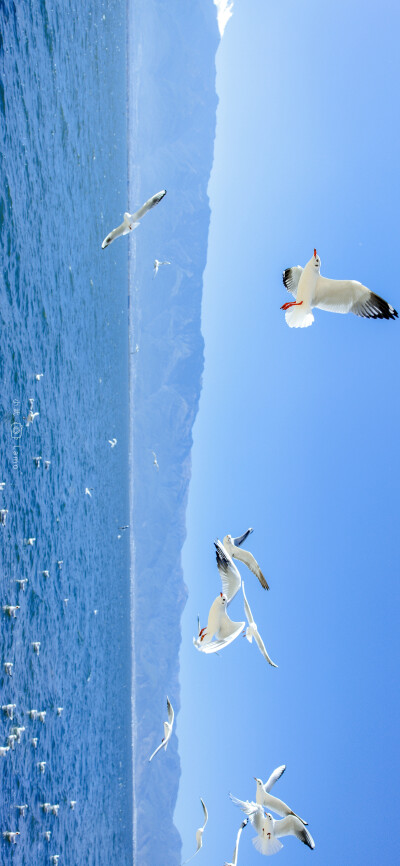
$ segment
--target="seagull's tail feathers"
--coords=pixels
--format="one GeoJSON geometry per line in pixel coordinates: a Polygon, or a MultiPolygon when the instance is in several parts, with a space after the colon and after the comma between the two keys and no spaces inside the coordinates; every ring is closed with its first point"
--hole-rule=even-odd
{"type": "Polygon", "coordinates": [[[252,843],[258,852],[266,856],[276,854],[283,846],[279,839],[274,836],[270,838],[258,835],[252,839],[252,843]]]}
{"type": "Polygon", "coordinates": [[[294,328],[302,328],[309,327],[315,320],[310,308],[302,304],[292,306],[285,314],[286,321],[289,327],[294,328]]]}

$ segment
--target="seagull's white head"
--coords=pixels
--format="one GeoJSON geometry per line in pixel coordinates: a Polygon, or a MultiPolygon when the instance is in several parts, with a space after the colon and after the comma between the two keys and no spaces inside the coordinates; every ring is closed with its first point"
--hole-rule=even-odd
{"type": "Polygon", "coordinates": [[[227,596],[225,595],[221,592],[220,595],[220,602],[222,606],[225,606],[227,602],[227,596]]]}
{"type": "Polygon", "coordinates": [[[259,779],[255,777],[253,777],[257,783],[258,787],[262,787],[263,783],[262,780],[259,779]]]}
{"type": "Polygon", "coordinates": [[[310,261],[312,262],[313,266],[313,267],[317,269],[319,274],[321,263],[321,262],[320,258],[317,253],[316,249],[314,249],[313,257],[310,261]]]}

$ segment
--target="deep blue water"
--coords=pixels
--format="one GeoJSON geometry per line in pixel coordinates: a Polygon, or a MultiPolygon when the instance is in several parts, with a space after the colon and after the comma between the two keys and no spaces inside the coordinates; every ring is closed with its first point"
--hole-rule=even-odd
{"type": "Polygon", "coordinates": [[[61,864],[130,864],[132,795],[130,701],[131,653],[129,602],[129,534],[118,539],[118,526],[129,522],[128,447],[128,376],[127,243],[101,251],[101,241],[127,208],[126,85],[126,4],[83,0],[67,8],[63,2],[4,2],[0,5],[0,161],[0,230],[2,254],[0,293],[1,352],[0,357],[0,475],[6,486],[0,494],[0,507],[8,509],[6,524],[0,527],[0,676],[1,704],[16,704],[13,722],[0,711],[0,745],[5,745],[12,726],[25,726],[20,742],[0,760],[0,831],[20,830],[15,846],[0,838],[0,862],[38,866],[57,853],[61,864]],[[59,816],[43,814],[40,803],[60,803],[59,816]],[[45,724],[28,718],[29,709],[46,710],[45,724]],[[20,604],[15,620],[1,611],[4,604],[20,604]],[[26,428],[30,397],[39,416],[26,428]],[[25,802],[29,808],[24,819],[14,807],[25,802]],[[13,678],[6,677],[3,664],[13,662],[13,678]],[[41,641],[39,657],[33,653],[31,641],[41,641]],[[29,579],[24,593],[14,581],[29,579]],[[37,469],[32,458],[41,454],[43,464],[37,469]],[[112,451],[107,441],[115,436],[119,442],[112,451]],[[23,544],[27,537],[36,537],[33,547],[23,544]],[[52,830],[51,842],[44,840],[45,830],[52,830]],[[47,761],[43,775],[35,765],[47,761]],[[92,499],[84,493],[86,486],[93,488],[92,499]],[[73,812],[68,801],[77,800],[73,812]],[[38,737],[36,751],[30,742],[38,737]],[[46,472],[43,461],[52,461],[46,472]]]}

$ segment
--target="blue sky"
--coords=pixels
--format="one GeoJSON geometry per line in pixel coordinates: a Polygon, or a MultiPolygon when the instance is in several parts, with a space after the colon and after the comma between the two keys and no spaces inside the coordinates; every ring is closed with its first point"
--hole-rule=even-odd
{"type": "MultiPolygon", "coordinates": [[[[394,863],[397,841],[389,828],[396,823],[399,642],[397,634],[399,556],[397,538],[399,457],[398,444],[399,322],[371,321],[316,311],[313,327],[299,332],[289,329],[279,308],[289,298],[280,278],[284,268],[307,262],[316,246],[323,276],[358,279],[400,310],[400,289],[396,277],[399,183],[398,159],[399,15],[395,4],[237,1],[217,55],[218,116],[214,166],[209,188],[212,213],[204,284],[202,328],[205,340],[205,366],[199,414],[194,429],[193,466],[183,563],[189,598],[183,618],[181,661],[182,708],[176,720],[183,776],[175,819],[183,840],[183,860],[195,849],[194,834],[202,819],[200,795],[211,814],[197,862],[221,864],[230,859],[241,814],[228,800],[228,790],[245,800],[255,798],[254,775],[264,779],[282,762],[288,767],[274,792],[308,820],[317,847],[313,853],[292,838],[285,839],[280,861],[297,866],[311,857],[325,865],[394,863]],[[272,670],[253,646],[240,638],[219,656],[204,657],[191,646],[198,612],[204,625],[212,601],[220,589],[213,548],[214,537],[242,532],[252,525],[251,548],[270,583],[272,591],[264,593],[253,576],[241,569],[250,603],[268,651],[280,668],[272,670]]],[[[239,864],[262,863],[251,843],[252,829],[242,836],[239,864]]],[[[244,619],[239,595],[229,610],[233,619],[244,619]]]]}

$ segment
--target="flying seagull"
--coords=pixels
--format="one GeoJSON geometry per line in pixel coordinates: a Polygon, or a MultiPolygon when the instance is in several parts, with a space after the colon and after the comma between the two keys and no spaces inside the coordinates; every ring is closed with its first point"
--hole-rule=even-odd
{"type": "Polygon", "coordinates": [[[253,532],[253,528],[250,528],[241,536],[234,538],[229,534],[224,537],[223,544],[225,548],[231,557],[243,562],[255,575],[264,589],[269,589],[269,585],[264,577],[258,564],[253,555],[249,552],[241,548],[242,543],[245,541],[249,534],[253,532]]]}
{"type": "Polygon", "coordinates": [[[233,622],[229,617],[226,610],[232,600],[240,589],[241,579],[238,569],[220,541],[218,539],[214,544],[216,549],[217,565],[222,584],[222,590],[211,606],[209,613],[207,626],[198,630],[198,639],[193,638],[194,646],[200,651],[207,653],[214,653],[230,644],[240,633],[244,627],[245,622],[233,622]],[[212,640],[214,634],[216,639],[212,640]]]}
{"type": "Polygon", "coordinates": [[[167,705],[168,721],[164,722],[164,736],[161,743],[152,754],[149,759],[149,763],[161,748],[167,749],[168,742],[171,737],[174,719],[174,711],[168,697],[167,698],[167,705]]]}
{"type": "Polygon", "coordinates": [[[237,866],[237,862],[239,843],[242,831],[248,823],[249,819],[247,817],[241,824],[237,834],[235,849],[234,850],[231,863],[225,863],[225,866],[237,866]]]}
{"type": "Polygon", "coordinates": [[[124,213],[124,219],[122,224],[108,234],[102,243],[102,249],[105,249],[109,245],[117,238],[130,232],[136,228],[139,224],[139,222],[145,214],[162,200],[166,193],[166,190],[161,190],[146,201],[144,205],[136,212],[134,214],[124,213]]]}
{"type": "Polygon", "coordinates": [[[283,272],[283,282],[288,291],[295,297],[295,301],[286,303],[280,308],[286,311],[285,315],[286,321],[289,327],[301,328],[310,326],[315,320],[311,310],[315,307],[323,310],[342,314],[351,312],[358,316],[367,318],[394,319],[398,317],[398,313],[390,304],[356,280],[333,280],[320,276],[321,261],[315,248],[313,256],[303,268],[298,266],[287,269],[283,272]]]}
{"type": "Polygon", "coordinates": [[[158,462],[157,457],[154,451],[152,451],[153,459],[153,464],[155,467],[158,472],[159,470],[159,466],[158,462]]]}
{"type": "Polygon", "coordinates": [[[245,615],[248,621],[248,626],[246,629],[245,635],[250,644],[254,637],[254,639],[261,653],[271,666],[278,667],[271,659],[268,654],[262,639],[259,633],[245,594],[244,583],[242,581],[242,588],[244,600],[245,615]]]}
{"type": "Polygon", "coordinates": [[[156,259],[154,260],[153,271],[153,277],[154,279],[157,274],[160,266],[166,265],[170,265],[172,263],[168,261],[160,261],[156,259]]]}
{"type": "Polygon", "coordinates": [[[198,853],[202,846],[202,838],[204,830],[208,820],[208,813],[204,801],[200,798],[203,809],[204,817],[204,823],[196,832],[196,838],[197,848],[193,855],[185,861],[182,865],[183,866],[192,860],[197,853],[198,853]]]}
{"type": "Polygon", "coordinates": [[[263,806],[264,808],[272,811],[283,817],[294,816],[300,820],[302,824],[306,825],[308,822],[305,821],[285,804],[284,802],[270,794],[271,788],[284,772],[286,767],[283,765],[274,770],[265,784],[264,785],[261,779],[254,777],[255,781],[257,782],[256,799],[257,804],[263,806]]]}
{"type": "Polygon", "coordinates": [[[117,443],[117,439],[115,438],[111,439],[113,440],[108,440],[109,444],[110,444],[111,448],[114,448],[117,443]]]}
{"type": "Polygon", "coordinates": [[[231,800],[242,809],[249,818],[252,825],[257,832],[257,836],[252,840],[253,844],[258,852],[267,856],[277,853],[283,846],[278,837],[289,835],[293,835],[312,849],[316,846],[309,832],[301,821],[295,816],[291,815],[281,820],[275,820],[270,813],[265,813],[263,807],[257,803],[246,801],[242,801],[230,795],[231,800]]]}

